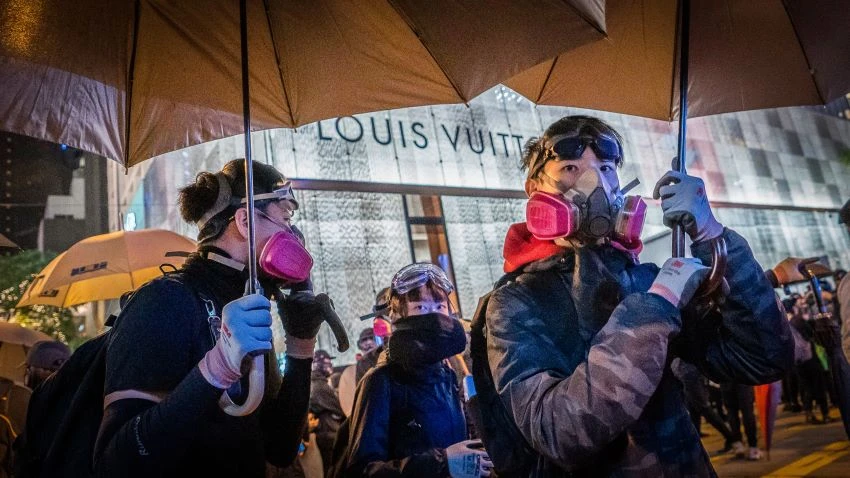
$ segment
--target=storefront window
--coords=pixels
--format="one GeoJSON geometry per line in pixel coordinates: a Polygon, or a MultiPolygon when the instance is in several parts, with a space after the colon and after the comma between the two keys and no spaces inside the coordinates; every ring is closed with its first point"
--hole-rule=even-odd
{"type": "Polygon", "coordinates": [[[505,199],[443,196],[442,201],[449,242],[451,248],[455,280],[458,288],[460,303],[463,312],[469,319],[476,309],[478,298],[490,291],[495,283],[503,274],[503,251],[504,238],[511,224],[524,221],[525,209],[525,199],[505,199]]]}
{"type": "MultiPolygon", "coordinates": [[[[345,324],[350,338],[355,339],[363,327],[371,326],[371,322],[360,322],[357,317],[371,312],[376,292],[388,285],[394,273],[411,261],[407,229],[401,195],[346,192],[314,191],[297,191],[296,195],[301,206],[295,218],[295,223],[305,236],[308,249],[315,259],[312,274],[315,292],[326,292],[333,298],[336,310],[345,324]]],[[[328,327],[323,327],[319,337],[319,347],[331,351],[335,351],[335,341],[328,327]]],[[[339,359],[339,363],[353,362],[357,347],[352,339],[352,348],[339,359]]]]}

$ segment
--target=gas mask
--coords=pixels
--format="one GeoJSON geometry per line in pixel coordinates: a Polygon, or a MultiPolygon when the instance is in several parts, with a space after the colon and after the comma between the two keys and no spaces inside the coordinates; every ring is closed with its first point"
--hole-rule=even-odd
{"type": "Polygon", "coordinates": [[[283,230],[274,234],[265,244],[258,259],[260,269],[268,275],[290,284],[300,283],[308,279],[313,263],[312,257],[295,234],[290,230],[283,230]]]}
{"type": "MultiPolygon", "coordinates": [[[[596,243],[599,239],[608,238],[624,244],[632,244],[640,239],[646,213],[646,204],[640,196],[625,196],[625,194],[640,182],[635,180],[621,190],[613,191],[598,171],[591,169],[582,174],[573,187],[562,191],[562,194],[553,194],[536,191],[530,195],[526,208],[526,218],[528,230],[539,240],[551,240],[568,237],[575,238],[587,244],[596,243]]],[[[545,175],[554,185],[562,190],[561,184],[545,175]]]]}

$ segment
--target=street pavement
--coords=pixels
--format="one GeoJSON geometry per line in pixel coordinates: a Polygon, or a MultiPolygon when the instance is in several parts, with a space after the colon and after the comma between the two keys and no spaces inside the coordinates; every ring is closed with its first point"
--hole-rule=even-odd
{"type": "MultiPolygon", "coordinates": [[[[709,435],[702,440],[705,448],[712,456],[712,462],[720,478],[745,477],[832,477],[850,478],[850,442],[844,432],[837,409],[833,408],[830,415],[835,419],[832,423],[817,425],[806,424],[803,413],[780,412],[776,422],[772,446],[768,458],[767,453],[761,460],[753,461],[737,458],[730,454],[716,455],[716,451],[723,447],[723,440],[719,433],[706,423],[702,424],[702,431],[709,435]]],[[[759,430],[759,447],[764,450],[763,433],[759,430]]]]}

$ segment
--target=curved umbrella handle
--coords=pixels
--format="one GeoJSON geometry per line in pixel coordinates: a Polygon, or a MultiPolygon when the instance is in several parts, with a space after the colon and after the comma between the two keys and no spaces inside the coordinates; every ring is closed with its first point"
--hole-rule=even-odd
{"type": "Polygon", "coordinates": [[[711,270],[708,278],[700,287],[697,292],[696,296],[700,298],[704,298],[712,295],[719,290],[721,293],[725,293],[729,288],[724,276],[727,266],[727,244],[723,237],[712,238],[712,259],[711,270]]]}
{"type": "Polygon", "coordinates": [[[314,296],[322,309],[322,313],[324,320],[330,328],[337,342],[337,349],[340,353],[349,350],[350,344],[346,330],[339,316],[335,311],[332,301],[327,294],[323,293],[314,296]]]}
{"type": "Polygon", "coordinates": [[[260,354],[252,358],[251,370],[249,374],[249,392],[246,401],[241,405],[236,405],[225,391],[222,395],[219,401],[219,405],[226,414],[233,416],[245,416],[250,414],[258,408],[263,399],[265,384],[264,376],[265,372],[264,355],[260,354]]]}

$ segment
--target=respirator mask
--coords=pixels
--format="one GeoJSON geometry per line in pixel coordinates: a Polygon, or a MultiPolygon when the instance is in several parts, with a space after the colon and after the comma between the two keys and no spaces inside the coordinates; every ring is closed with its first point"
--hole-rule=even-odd
{"type": "MultiPolygon", "coordinates": [[[[267,241],[259,255],[258,266],[265,274],[288,284],[294,284],[308,280],[313,263],[313,259],[304,246],[303,239],[294,228],[286,224],[282,224],[270,217],[259,209],[255,209],[255,214],[262,217],[283,229],[276,233],[267,241]]],[[[243,206],[247,204],[247,198],[240,198],[233,195],[228,179],[221,171],[215,174],[218,181],[218,197],[212,208],[197,221],[197,225],[200,231],[214,217],[232,206],[243,206]]],[[[278,188],[269,193],[255,194],[253,197],[255,202],[269,200],[289,200],[294,206],[294,210],[298,209],[298,203],[294,196],[290,181],[283,181],[278,188]]]]}
{"type": "Polygon", "coordinates": [[[646,204],[640,196],[625,196],[627,192],[639,184],[637,178],[622,189],[612,190],[603,176],[595,169],[586,170],[571,188],[564,188],[562,183],[552,178],[542,171],[543,164],[554,155],[567,160],[580,158],[586,147],[590,146],[601,160],[619,161],[622,155],[619,143],[614,139],[601,134],[595,137],[584,136],[558,135],[549,140],[545,153],[548,157],[541,158],[531,171],[530,178],[539,174],[541,179],[558,189],[562,193],[554,194],[537,191],[531,193],[526,206],[526,219],[528,230],[539,240],[552,240],[569,237],[590,244],[606,238],[625,244],[633,244],[639,240],[646,214],[646,204]]]}
{"type": "MultiPolygon", "coordinates": [[[[305,281],[309,278],[313,263],[312,257],[304,246],[304,239],[296,229],[290,225],[277,222],[259,209],[255,209],[256,214],[265,218],[282,229],[274,234],[266,243],[259,255],[258,262],[260,270],[272,277],[279,279],[288,284],[293,284],[305,281]]],[[[283,186],[270,193],[254,195],[254,200],[287,200],[295,205],[294,211],[298,209],[298,204],[294,197],[290,183],[287,181],[283,186]]],[[[243,199],[241,203],[246,204],[248,199],[243,199]]]]}

